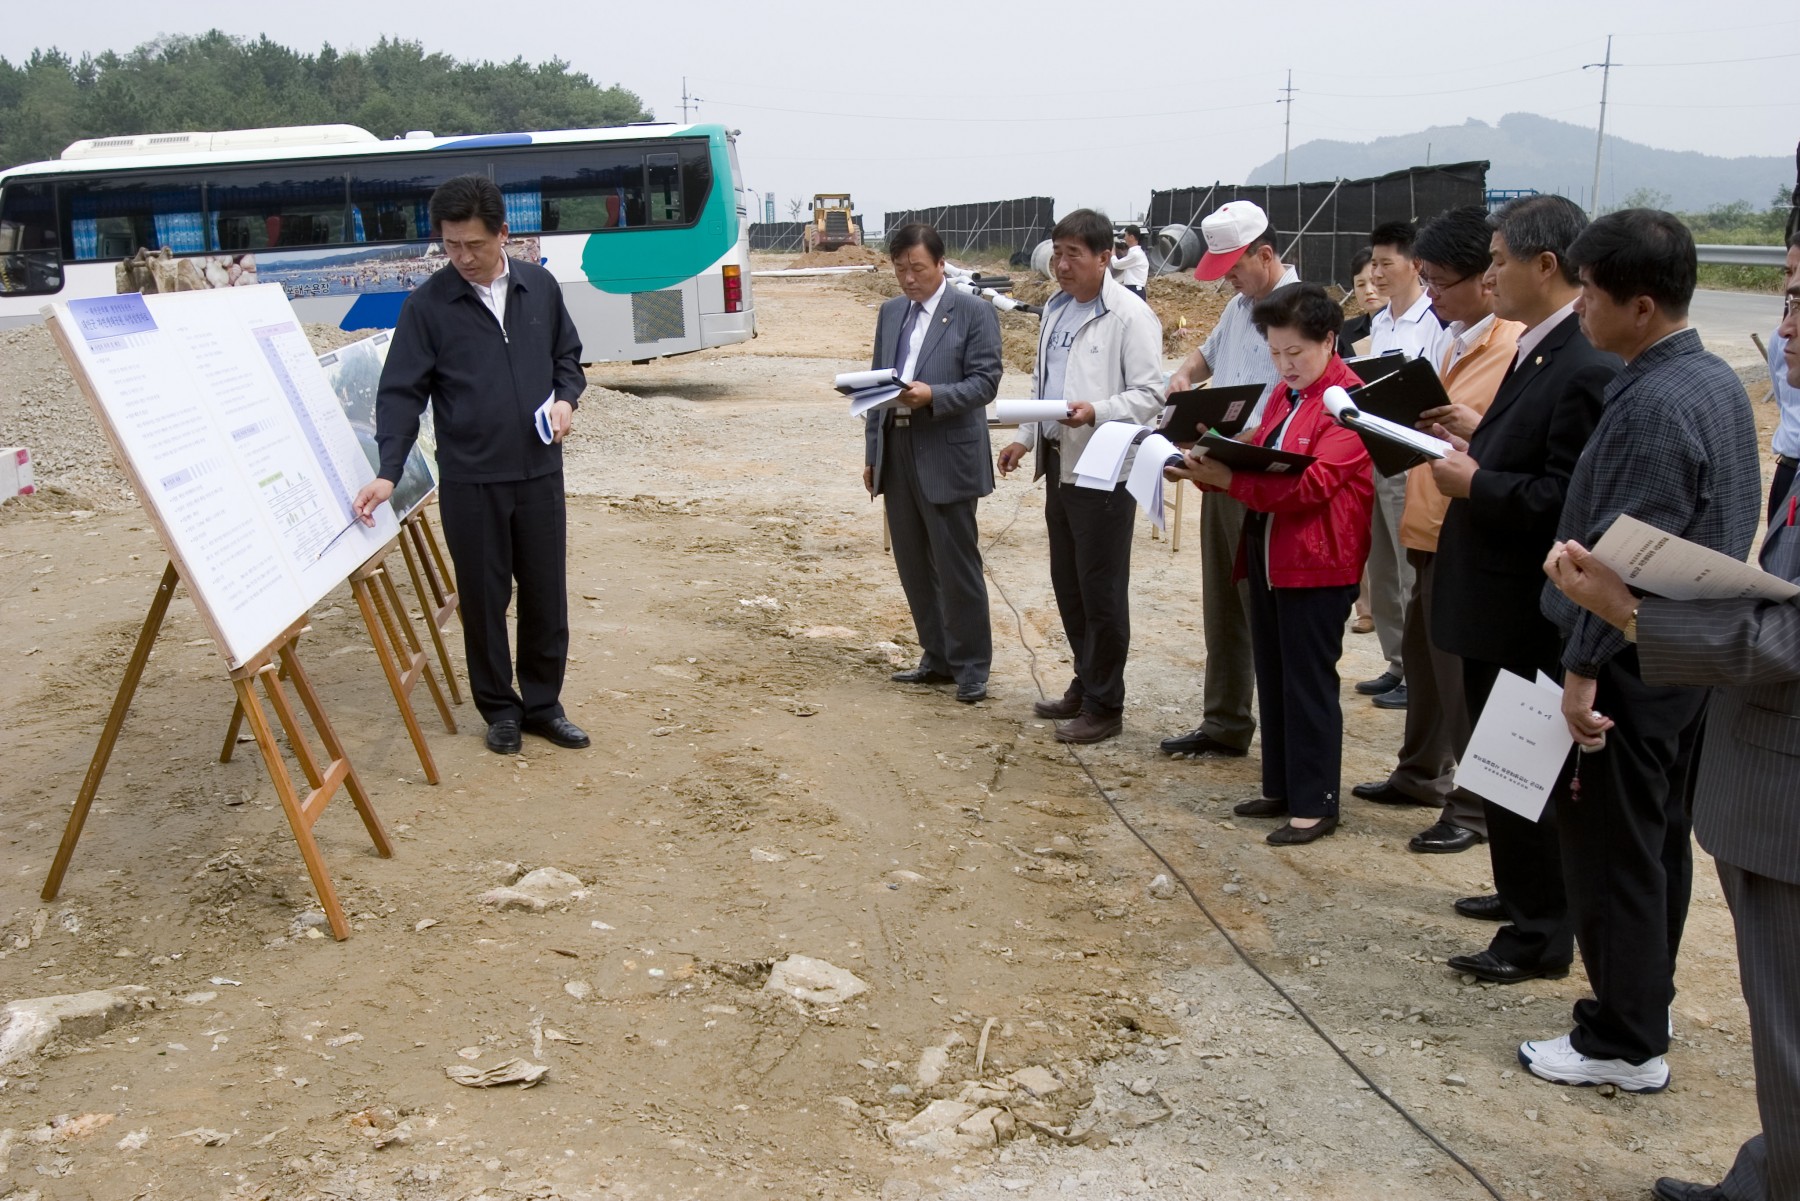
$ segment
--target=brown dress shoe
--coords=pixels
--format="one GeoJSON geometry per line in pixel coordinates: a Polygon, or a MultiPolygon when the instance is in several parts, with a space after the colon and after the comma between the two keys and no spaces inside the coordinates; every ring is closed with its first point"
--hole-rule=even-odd
{"type": "Polygon", "coordinates": [[[1041,700],[1034,703],[1033,708],[1034,714],[1040,717],[1057,721],[1066,721],[1079,716],[1081,709],[1081,697],[1066,695],[1054,700],[1041,700]]]}
{"type": "Polygon", "coordinates": [[[1119,734],[1122,728],[1122,718],[1116,715],[1108,716],[1084,712],[1072,720],[1056,726],[1055,736],[1058,741],[1066,743],[1084,744],[1095,743],[1111,738],[1119,734]]]}

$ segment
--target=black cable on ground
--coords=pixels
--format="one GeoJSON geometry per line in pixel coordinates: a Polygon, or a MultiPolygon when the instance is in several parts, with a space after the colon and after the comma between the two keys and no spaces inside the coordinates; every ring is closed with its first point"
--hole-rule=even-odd
{"type": "MultiPolygon", "coordinates": [[[[1295,1013],[1372,1092],[1423,1137],[1469,1175],[1495,1201],[1507,1201],[1504,1195],[1477,1168],[1440,1138],[1366,1072],[1314,1017],[1246,951],[1203,901],[1182,873],[1118,806],[1073,744],[1062,744],[1067,753],[1084,774],[1099,797],[1118,820],[1170,874],[1239,959],[1292,1008],[1295,1013]]],[[[1028,656],[1030,674],[1041,699],[1048,699],[1038,675],[1038,657],[1025,635],[1022,615],[989,565],[992,550],[1017,521],[1030,491],[1025,491],[1010,520],[990,540],[983,552],[984,572],[1014,616],[1019,643],[1028,656]]]]}

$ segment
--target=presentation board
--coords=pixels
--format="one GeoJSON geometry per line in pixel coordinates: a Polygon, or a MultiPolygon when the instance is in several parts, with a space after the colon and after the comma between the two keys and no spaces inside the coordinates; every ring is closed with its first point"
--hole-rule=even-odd
{"type": "Polygon", "coordinates": [[[375,475],[282,289],[274,284],[254,287],[151,295],[129,294],[57,303],[47,307],[85,379],[105,430],[222,652],[234,668],[266,649],[316,602],[397,535],[399,524],[390,506],[380,508],[373,529],[352,521],[351,498],[375,475]]]}
{"type": "MultiPolygon", "coordinates": [[[[373,470],[379,470],[379,451],[376,441],[376,401],[381,373],[393,336],[392,331],[381,331],[359,341],[318,356],[318,360],[373,470]]],[[[418,437],[406,461],[390,502],[402,523],[435,492],[435,439],[430,406],[421,418],[418,437]]]]}

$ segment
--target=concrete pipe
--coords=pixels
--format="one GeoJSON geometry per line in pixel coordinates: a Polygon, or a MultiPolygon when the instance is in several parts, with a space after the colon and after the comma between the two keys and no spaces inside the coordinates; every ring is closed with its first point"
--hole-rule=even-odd
{"type": "Polygon", "coordinates": [[[1033,270],[1042,275],[1047,277],[1051,276],[1051,261],[1053,254],[1053,242],[1047,239],[1037,244],[1033,249],[1030,256],[1030,265],[1033,270]]]}
{"type": "Polygon", "coordinates": [[[1199,264],[1202,251],[1201,241],[1195,230],[1183,225],[1168,225],[1159,231],[1153,246],[1146,248],[1152,274],[1158,275],[1178,273],[1191,270],[1199,264]]]}

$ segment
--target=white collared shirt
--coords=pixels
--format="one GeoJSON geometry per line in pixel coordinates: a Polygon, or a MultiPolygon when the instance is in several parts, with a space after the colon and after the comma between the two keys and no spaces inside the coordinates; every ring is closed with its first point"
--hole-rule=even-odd
{"type": "Polygon", "coordinates": [[[471,284],[477,295],[494,316],[504,333],[504,319],[507,289],[510,282],[509,256],[502,253],[501,273],[487,285],[471,284]]]}
{"type": "Polygon", "coordinates": [[[1435,355],[1440,376],[1445,376],[1466,353],[1483,339],[1495,322],[1495,315],[1491,312],[1472,326],[1461,322],[1453,322],[1446,328],[1435,355]]]}
{"type": "Polygon", "coordinates": [[[1443,327],[1431,309],[1429,296],[1422,292],[1405,313],[1396,317],[1392,303],[1373,317],[1371,323],[1371,353],[1377,355],[1399,351],[1409,359],[1430,356],[1443,327]]]}
{"type": "Polygon", "coordinates": [[[901,378],[909,382],[914,379],[923,342],[932,322],[935,313],[946,291],[948,282],[947,278],[925,302],[920,302],[920,311],[911,328],[900,371],[901,378]]]}
{"type": "Polygon", "coordinates": [[[1573,313],[1574,299],[1548,317],[1520,335],[1515,361],[1515,367],[1524,363],[1528,355],[1532,354],[1550,331],[1557,327],[1573,313]]]}

